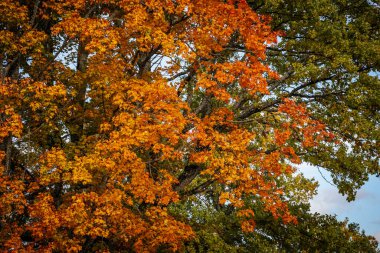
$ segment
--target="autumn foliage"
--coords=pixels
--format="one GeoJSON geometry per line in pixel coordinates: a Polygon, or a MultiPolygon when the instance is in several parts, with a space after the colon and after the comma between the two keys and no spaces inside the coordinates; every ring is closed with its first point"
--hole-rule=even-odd
{"type": "Polygon", "coordinates": [[[0,156],[1,160],[0,199],[0,250],[5,251],[25,252],[42,251],[84,252],[130,250],[138,252],[152,252],[160,250],[176,251],[196,236],[188,221],[192,215],[177,215],[170,211],[173,206],[202,196],[204,192],[212,192],[219,204],[231,206],[236,212],[244,232],[254,232],[256,215],[249,205],[259,200],[269,214],[285,223],[297,221],[289,212],[279,179],[294,172],[293,165],[301,162],[298,154],[333,138],[322,123],[310,116],[305,106],[285,97],[275,111],[266,111],[262,108],[255,108],[255,101],[269,99],[272,95],[267,88],[267,80],[280,78],[265,62],[266,46],[276,42],[281,33],[272,30],[269,25],[270,17],[255,13],[244,0],[225,1],[213,0],[111,0],[25,1],[5,0],[0,2],[0,46],[2,61],[7,63],[2,72],[0,88],[0,156]]]}

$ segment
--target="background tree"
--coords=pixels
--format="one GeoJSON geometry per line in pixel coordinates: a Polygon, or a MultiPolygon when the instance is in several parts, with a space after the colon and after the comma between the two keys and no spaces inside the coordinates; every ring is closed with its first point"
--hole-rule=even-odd
{"type": "Polygon", "coordinates": [[[325,144],[311,149],[302,155],[302,159],[314,165],[322,167],[330,171],[334,182],[342,194],[346,194],[349,200],[354,199],[355,193],[368,179],[368,175],[379,175],[379,142],[380,134],[379,126],[380,84],[379,77],[380,55],[380,25],[378,21],[380,17],[380,6],[378,1],[359,0],[355,1],[335,1],[331,0],[311,1],[250,1],[251,7],[259,13],[272,15],[272,28],[284,31],[284,35],[278,44],[267,47],[267,61],[282,77],[278,80],[270,81],[269,90],[277,95],[268,101],[263,101],[249,111],[250,113],[262,110],[272,110],[277,107],[283,97],[290,97],[300,102],[305,103],[313,118],[321,120],[334,135],[339,142],[325,144]]]}
{"type": "Polygon", "coordinates": [[[228,207],[223,207],[216,211],[208,201],[201,201],[188,207],[191,213],[196,216],[192,220],[192,227],[196,227],[197,238],[187,244],[185,252],[286,252],[380,252],[377,248],[378,244],[374,237],[365,235],[360,229],[358,224],[350,223],[346,220],[342,221],[338,221],[336,217],[331,215],[311,214],[308,206],[291,206],[290,208],[293,214],[297,216],[298,220],[298,224],[289,224],[285,225],[268,214],[258,205],[254,205],[256,226],[255,233],[242,233],[239,226],[239,221],[228,207]]]}
{"type": "Polygon", "coordinates": [[[204,195],[200,198],[193,198],[184,205],[177,205],[173,211],[183,215],[192,216],[190,223],[197,235],[195,239],[186,244],[185,252],[292,252],[379,252],[378,243],[374,237],[365,235],[364,231],[360,231],[358,224],[349,223],[347,219],[339,222],[336,217],[331,215],[323,215],[316,213],[310,213],[308,201],[315,193],[317,183],[306,179],[300,174],[290,180],[282,180],[289,203],[290,212],[297,217],[298,224],[285,224],[265,211],[261,203],[256,201],[251,201],[251,207],[255,212],[255,233],[245,233],[240,230],[239,217],[231,206],[219,206],[215,208],[215,200],[209,195],[204,195]]]}
{"type": "MultiPolygon", "coordinates": [[[[254,231],[256,217],[269,217],[283,223],[297,222],[288,207],[293,193],[302,188],[288,188],[299,179],[292,176],[294,163],[306,161],[329,168],[340,181],[341,191],[350,194],[371,174],[378,173],[378,111],[377,78],[370,78],[369,71],[377,71],[378,63],[378,6],[371,2],[362,2],[361,7],[370,12],[366,16],[353,11],[356,5],[328,2],[321,6],[332,9],[327,12],[313,3],[256,2],[207,0],[191,1],[148,0],[70,1],[23,1],[7,0],[0,3],[2,73],[0,113],[0,153],[2,161],[0,187],[0,246],[2,250],[29,251],[175,251],[183,248],[183,242],[201,239],[193,214],[179,211],[182,207],[202,208],[196,201],[211,200],[215,211],[226,209],[239,228],[234,236],[254,231]],[[284,36],[278,45],[274,44],[280,34],[284,36]],[[313,14],[305,11],[308,4],[313,14]],[[355,125],[346,123],[353,118],[355,125]],[[342,34],[329,35],[329,31],[342,34]],[[330,23],[331,29],[323,30],[330,23]]],[[[360,235],[368,247],[374,243],[360,235]]]]}

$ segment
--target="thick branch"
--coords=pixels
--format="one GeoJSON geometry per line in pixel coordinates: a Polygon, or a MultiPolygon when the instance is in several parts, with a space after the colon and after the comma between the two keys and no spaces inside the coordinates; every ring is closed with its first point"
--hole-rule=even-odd
{"type": "Polygon", "coordinates": [[[202,169],[199,165],[187,165],[183,171],[178,178],[179,182],[174,188],[177,191],[181,191],[188,185],[192,182],[202,169]]]}
{"type": "Polygon", "coordinates": [[[289,93],[285,94],[278,98],[274,100],[268,102],[258,107],[252,107],[247,109],[240,114],[237,118],[239,120],[245,119],[258,112],[264,111],[265,110],[280,103],[281,103],[282,99],[292,97],[296,95],[298,91],[307,87],[323,81],[331,80],[335,75],[332,75],[327,77],[309,81],[295,88],[291,91],[289,93]]]}
{"type": "Polygon", "coordinates": [[[208,180],[194,188],[190,190],[185,192],[183,195],[184,196],[191,196],[200,193],[205,192],[210,185],[215,182],[215,180],[211,179],[209,180],[208,180]]]}

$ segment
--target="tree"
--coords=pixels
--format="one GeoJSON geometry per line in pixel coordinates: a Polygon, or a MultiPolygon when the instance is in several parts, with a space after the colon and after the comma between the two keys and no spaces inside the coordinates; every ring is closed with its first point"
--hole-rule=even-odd
{"type": "Polygon", "coordinates": [[[380,85],[379,76],[380,56],[379,52],[380,44],[380,29],[379,24],[380,10],[378,1],[357,0],[353,1],[328,0],[314,1],[287,1],[266,0],[262,1],[249,1],[252,8],[262,14],[270,14],[272,18],[272,28],[283,30],[285,34],[281,39],[280,43],[267,47],[268,63],[283,77],[278,80],[271,82],[268,89],[277,95],[270,101],[261,101],[255,110],[272,110],[278,106],[281,97],[287,97],[296,99],[296,101],[305,103],[313,118],[322,121],[328,129],[340,143],[326,143],[317,146],[302,155],[302,159],[314,165],[326,168],[331,174],[341,193],[346,194],[349,200],[354,200],[356,190],[368,180],[368,176],[374,174],[379,175],[379,138],[380,134],[379,125],[380,85]]]}
{"type": "Polygon", "coordinates": [[[228,206],[220,206],[217,210],[212,196],[203,196],[203,198],[195,198],[183,205],[176,206],[174,212],[192,217],[190,223],[197,235],[195,239],[187,243],[184,252],[231,252],[235,253],[252,252],[368,252],[379,253],[378,243],[373,236],[368,236],[359,228],[358,224],[349,223],[347,219],[339,222],[336,217],[331,215],[323,215],[316,213],[310,213],[308,201],[311,196],[315,194],[316,184],[305,179],[301,175],[297,175],[295,180],[282,182],[287,190],[285,194],[289,199],[290,212],[297,217],[298,223],[285,224],[265,211],[261,203],[252,201],[251,207],[255,212],[255,233],[245,233],[240,230],[239,218],[235,210],[228,206]],[[300,191],[291,193],[295,186],[300,191]]]}
{"type": "Polygon", "coordinates": [[[193,208],[192,213],[196,215],[197,219],[192,219],[192,225],[196,228],[197,238],[186,244],[185,252],[264,252],[371,252],[375,253],[379,252],[377,242],[373,236],[368,236],[361,232],[358,224],[348,222],[348,220],[338,221],[336,217],[331,215],[323,215],[316,213],[310,213],[307,206],[292,206],[291,209],[298,219],[298,224],[289,224],[285,225],[266,213],[257,205],[254,207],[256,211],[255,222],[256,220],[256,229],[255,233],[242,233],[239,227],[239,221],[233,213],[225,207],[218,211],[213,208],[211,204],[205,207],[205,202],[189,207],[193,208]]]}
{"type": "Polygon", "coordinates": [[[306,161],[329,168],[341,181],[341,190],[353,198],[354,189],[361,185],[368,174],[378,173],[378,102],[377,79],[370,77],[369,72],[378,69],[378,55],[368,56],[378,48],[378,5],[362,1],[360,7],[371,12],[368,16],[353,11],[356,6],[326,0],[332,6],[328,11],[308,3],[315,13],[308,17],[301,2],[292,4],[276,1],[259,2],[206,0],[152,1],[115,0],[23,1],[7,0],[0,3],[0,44],[3,67],[1,75],[0,131],[2,170],[0,185],[0,239],[2,250],[29,251],[173,251],[181,249],[184,243],[198,237],[191,217],[175,210],[204,198],[212,199],[213,209],[230,209],[244,234],[254,230],[256,212],[261,212],[284,223],[295,223],[296,219],[288,207],[289,193],[298,189],[289,190],[283,180],[293,180],[294,164],[306,161]],[[323,30],[327,19],[338,32],[342,26],[347,28],[347,34],[327,40],[328,32],[323,30]],[[365,28],[363,37],[354,32],[365,28]],[[347,123],[353,117],[357,128],[347,123]],[[336,107],[336,97],[342,103],[336,107]],[[345,49],[340,43],[349,43],[345,49]],[[340,15],[347,17],[343,23],[340,15]],[[302,23],[306,18],[309,26],[302,23]]]}

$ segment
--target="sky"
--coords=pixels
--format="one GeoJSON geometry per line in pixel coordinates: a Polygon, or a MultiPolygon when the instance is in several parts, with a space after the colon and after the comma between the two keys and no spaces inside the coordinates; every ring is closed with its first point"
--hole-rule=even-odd
{"type": "Polygon", "coordinates": [[[308,178],[315,178],[319,183],[318,193],[311,201],[311,212],[317,212],[323,214],[336,214],[338,219],[339,220],[343,220],[347,217],[351,223],[353,222],[359,224],[361,229],[365,231],[366,234],[375,236],[380,244],[380,178],[375,176],[371,176],[368,181],[357,193],[355,201],[351,202],[347,202],[346,198],[339,193],[336,186],[332,185],[328,182],[332,182],[329,172],[321,168],[319,173],[317,168],[303,163],[300,167],[300,171],[308,178]]]}

